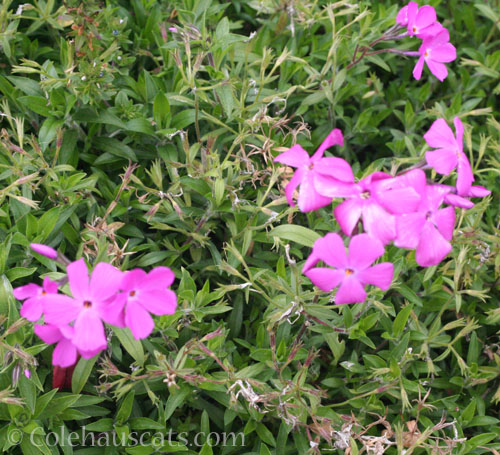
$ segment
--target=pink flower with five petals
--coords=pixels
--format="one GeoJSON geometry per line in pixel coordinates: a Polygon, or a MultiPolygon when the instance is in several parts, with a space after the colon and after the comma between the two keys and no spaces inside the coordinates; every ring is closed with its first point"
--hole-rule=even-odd
{"type": "Polygon", "coordinates": [[[337,233],[329,233],[324,237],[317,240],[314,245],[317,258],[332,268],[324,267],[310,268],[303,272],[313,283],[326,293],[339,286],[335,298],[335,304],[343,304],[363,302],[366,298],[366,292],[363,288],[368,284],[374,285],[386,291],[392,282],[394,270],[392,263],[385,262],[372,266],[372,263],[384,253],[384,247],[378,239],[371,237],[367,234],[361,234],[351,237],[348,256],[342,238],[337,233]]]}
{"type": "Polygon", "coordinates": [[[298,199],[299,209],[304,212],[316,210],[331,203],[333,197],[342,197],[351,193],[354,180],[353,172],[350,166],[345,160],[335,157],[322,157],[325,150],[334,145],[343,145],[343,137],[340,129],[333,129],[312,157],[298,144],[292,147],[287,151],[277,156],[273,161],[297,168],[292,178],[285,189],[287,199],[292,208],[294,204],[292,197],[295,190],[300,184],[298,199]],[[329,194],[325,195],[323,189],[329,189],[329,194]]]}
{"type": "Polygon", "coordinates": [[[122,315],[112,303],[119,289],[124,273],[109,264],[102,262],[96,265],[89,280],[88,270],[84,260],[80,259],[68,265],[67,270],[70,288],[73,298],[63,295],[47,295],[43,297],[43,304],[46,322],[58,326],[66,325],[74,322],[74,334],[71,340],[77,349],[83,352],[93,352],[105,348],[107,344],[104,328],[103,321],[113,325],[122,325],[122,315]]]}
{"type": "Polygon", "coordinates": [[[161,315],[167,315],[175,313],[177,305],[177,299],[175,293],[167,288],[173,283],[175,276],[173,272],[167,267],[157,267],[147,273],[141,269],[135,269],[130,271],[125,274],[119,288],[124,291],[116,297],[115,306],[117,309],[124,308],[125,314],[125,325],[130,328],[133,335],[136,339],[143,339],[150,335],[154,328],[154,321],[150,314],[161,315]]]}
{"type": "Polygon", "coordinates": [[[58,290],[58,283],[50,280],[51,279],[45,276],[42,287],[33,283],[18,287],[13,290],[13,294],[16,299],[25,301],[21,308],[20,312],[21,316],[32,322],[37,321],[41,318],[43,311],[43,298],[48,294],[57,294],[58,290]]]}

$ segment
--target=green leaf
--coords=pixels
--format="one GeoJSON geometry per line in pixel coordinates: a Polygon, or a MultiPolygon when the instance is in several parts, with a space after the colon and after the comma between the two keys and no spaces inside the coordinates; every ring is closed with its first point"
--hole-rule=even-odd
{"type": "Polygon", "coordinates": [[[145,358],[144,351],[142,344],[140,340],[136,340],[133,335],[129,328],[122,328],[114,327],[113,330],[116,335],[125,349],[134,359],[140,366],[144,365],[145,358]]]}
{"type": "Polygon", "coordinates": [[[88,379],[97,360],[98,356],[97,355],[89,359],[80,358],[76,366],[72,376],[72,393],[76,394],[80,393],[83,389],[88,379]]]}
{"type": "Polygon", "coordinates": [[[393,323],[393,336],[397,338],[401,335],[406,325],[408,319],[414,305],[408,305],[402,309],[398,314],[395,319],[393,323]]]}
{"type": "Polygon", "coordinates": [[[277,237],[281,239],[292,241],[305,246],[312,247],[315,241],[321,237],[318,233],[308,228],[298,225],[293,225],[290,224],[286,225],[281,225],[272,230],[269,235],[273,237],[277,237]]]}

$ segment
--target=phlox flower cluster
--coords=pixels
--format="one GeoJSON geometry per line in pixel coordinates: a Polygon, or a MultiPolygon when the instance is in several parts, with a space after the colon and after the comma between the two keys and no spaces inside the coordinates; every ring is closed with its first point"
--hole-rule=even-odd
{"type": "MultiPolygon", "coordinates": [[[[159,315],[173,314],[176,310],[177,302],[175,293],[169,289],[175,278],[173,272],[167,267],[157,267],[147,273],[140,268],[124,272],[109,264],[101,262],[96,265],[90,276],[84,259],[80,259],[67,265],[67,275],[71,296],[59,292],[60,284],[46,277],[42,286],[32,283],[13,289],[14,297],[24,302],[20,310],[21,316],[35,323],[34,332],[47,344],[56,344],[53,354],[53,365],[63,367],[68,367],[76,363],[79,355],[89,359],[108,347],[105,324],[122,328],[128,327],[136,339],[143,339],[150,335],[154,328],[154,322],[150,314],[159,315]]],[[[41,244],[32,244],[32,248],[38,253],[53,259],[57,258],[57,252],[51,248],[41,244]]]]}
{"type": "MultiPolygon", "coordinates": [[[[411,2],[400,10],[396,18],[397,29],[406,28],[407,32],[398,36],[400,38],[407,36],[416,37],[422,40],[417,54],[418,60],[413,71],[413,75],[418,81],[421,77],[424,65],[425,63],[433,75],[441,81],[447,77],[448,71],[444,63],[450,62],[456,59],[456,48],[451,44],[448,30],[441,25],[437,20],[436,10],[431,6],[427,5],[419,7],[416,2],[411,2]]],[[[406,55],[416,55],[411,52],[405,52],[406,55]]]]}
{"type": "Polygon", "coordinates": [[[297,169],[285,189],[286,198],[293,207],[293,193],[298,187],[298,207],[304,213],[329,205],[334,200],[339,201],[333,212],[343,234],[350,237],[349,254],[345,250],[344,242],[338,233],[331,233],[317,240],[303,268],[303,272],[316,286],[325,291],[330,291],[339,285],[335,300],[337,304],[362,302],[366,299],[365,285],[370,284],[385,290],[389,288],[393,277],[393,264],[385,262],[373,266],[374,261],[384,254],[384,246],[392,242],[397,247],[416,250],[416,261],[420,266],[427,267],[439,264],[452,248],[451,242],[455,223],[455,207],[470,208],[474,205],[469,198],[486,196],[491,192],[483,187],[472,185],[474,178],[469,160],[463,151],[463,125],[459,117],[454,117],[455,135],[444,119],[437,119],[423,137],[431,149],[425,153],[426,164],[395,176],[382,172],[375,172],[356,182],[350,164],[340,158],[323,156],[326,149],[334,145],[343,145],[343,134],[338,128],[332,131],[312,157],[298,144],[276,157],[275,161],[297,169]],[[456,169],[456,186],[446,185],[430,181],[423,168],[434,169],[437,174],[449,175],[456,169]],[[315,267],[320,261],[329,267],[315,267]]]}

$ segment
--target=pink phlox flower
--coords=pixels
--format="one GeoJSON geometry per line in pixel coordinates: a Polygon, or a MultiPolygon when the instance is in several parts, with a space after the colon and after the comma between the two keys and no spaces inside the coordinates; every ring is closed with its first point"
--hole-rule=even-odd
{"type": "Polygon", "coordinates": [[[416,261],[420,266],[425,267],[439,264],[444,257],[451,251],[452,247],[450,242],[452,239],[455,220],[455,211],[453,207],[440,208],[450,190],[444,185],[431,185],[422,190],[423,197],[416,212],[398,216],[396,222],[398,235],[395,241],[395,245],[402,248],[416,249],[416,261]]]}
{"type": "Polygon", "coordinates": [[[368,284],[374,285],[385,291],[389,288],[393,278],[394,269],[392,263],[386,262],[371,266],[374,261],[384,254],[384,247],[379,240],[366,234],[360,234],[352,237],[349,247],[349,255],[347,255],[344,244],[340,236],[335,233],[329,233],[324,237],[317,240],[314,246],[319,259],[329,266],[310,268],[303,273],[318,287],[327,293],[339,285],[335,298],[335,304],[342,304],[363,302],[366,298],[366,293],[364,287],[368,284]]]}
{"type": "Polygon", "coordinates": [[[72,339],[73,344],[82,352],[94,352],[105,348],[107,344],[104,328],[103,321],[115,325],[119,324],[121,315],[112,304],[117,293],[124,273],[109,264],[101,262],[96,265],[89,280],[88,270],[84,260],[80,259],[68,265],[67,270],[70,288],[73,298],[63,295],[45,295],[43,303],[46,322],[58,326],[74,323],[74,335],[72,339]]]}
{"type": "Polygon", "coordinates": [[[177,305],[177,299],[175,293],[167,288],[173,283],[175,276],[173,272],[167,267],[160,267],[155,268],[148,273],[140,269],[135,269],[130,271],[125,274],[120,286],[122,293],[117,296],[116,301],[116,305],[124,307],[125,315],[125,325],[130,328],[133,335],[136,339],[140,339],[145,338],[150,335],[154,328],[154,321],[150,314],[161,315],[167,315],[175,313],[177,305]]]}
{"type": "Polygon", "coordinates": [[[411,2],[407,5],[407,9],[399,15],[401,22],[406,22],[405,24],[401,23],[399,24],[407,26],[408,34],[411,36],[416,36],[423,39],[437,35],[443,29],[442,25],[437,22],[437,17],[435,9],[432,6],[426,5],[419,8],[417,2],[411,2]]]}
{"type": "Polygon", "coordinates": [[[58,290],[58,282],[51,281],[49,277],[45,277],[43,281],[43,285],[41,286],[31,283],[14,289],[13,294],[16,299],[25,301],[21,308],[20,312],[21,316],[32,322],[37,321],[41,318],[43,311],[43,297],[49,294],[57,294],[58,290]]]}
{"type": "Polygon", "coordinates": [[[48,245],[36,243],[31,243],[30,245],[31,249],[32,249],[39,254],[49,258],[52,259],[56,259],[58,255],[57,251],[48,245]]]}
{"type": "Polygon", "coordinates": [[[422,44],[419,49],[420,56],[413,70],[413,75],[417,81],[421,76],[425,62],[432,74],[442,81],[447,77],[448,71],[444,63],[452,61],[456,59],[456,49],[449,41],[449,35],[448,30],[444,29],[435,35],[426,37],[425,37],[422,44]]]}
{"type": "Polygon", "coordinates": [[[435,148],[436,150],[426,152],[426,162],[440,174],[448,175],[453,169],[457,168],[457,183],[456,181],[457,193],[460,197],[469,195],[474,178],[471,166],[467,157],[463,151],[463,137],[464,129],[461,120],[455,116],[454,121],[456,132],[456,137],[444,119],[439,119],[434,122],[429,130],[424,136],[424,138],[429,146],[435,148]]]}
{"type": "Polygon", "coordinates": [[[91,358],[98,354],[103,349],[99,349],[92,351],[79,351],[72,341],[74,337],[74,328],[70,326],[66,325],[57,326],[49,324],[40,325],[39,323],[34,326],[34,333],[47,344],[52,344],[56,343],[53,353],[52,364],[58,366],[65,368],[76,364],[78,352],[85,358],[91,358]]]}
{"type": "Polygon", "coordinates": [[[395,239],[396,235],[395,215],[414,211],[420,202],[420,195],[411,187],[407,186],[404,180],[398,177],[393,177],[382,172],[375,172],[355,184],[355,194],[350,197],[336,207],[334,211],[335,216],[342,230],[346,235],[350,236],[361,218],[363,222],[363,227],[366,232],[386,244],[395,239]]]}
{"type": "Polygon", "coordinates": [[[292,208],[294,204],[292,197],[295,190],[300,184],[298,199],[298,206],[301,211],[306,212],[318,209],[331,203],[333,197],[342,197],[351,193],[354,180],[352,169],[346,161],[337,157],[323,157],[324,150],[334,145],[343,145],[343,139],[342,132],[338,129],[333,129],[312,157],[298,144],[292,147],[287,151],[277,156],[273,161],[297,168],[292,178],[285,189],[287,199],[292,208]]]}

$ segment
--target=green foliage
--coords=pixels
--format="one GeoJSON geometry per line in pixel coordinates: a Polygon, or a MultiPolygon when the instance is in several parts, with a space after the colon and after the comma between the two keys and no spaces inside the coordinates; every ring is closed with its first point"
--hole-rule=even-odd
{"type": "Polygon", "coordinates": [[[500,134],[499,111],[500,37],[498,1],[432,1],[458,52],[458,59],[449,65],[450,76],[441,84],[426,71],[419,83],[411,77],[414,60],[395,54],[374,55],[346,70],[357,44],[366,45],[392,25],[400,5],[393,2],[308,2],[273,0],[72,1],[36,0],[27,4],[6,0],[0,7],[0,105],[2,126],[0,144],[0,451],[11,454],[148,454],[152,453],[225,454],[360,453],[380,443],[387,453],[496,453],[500,448],[500,374],[498,286],[500,277],[499,204],[500,134]],[[438,267],[418,268],[413,252],[388,247],[385,258],[395,263],[395,282],[387,294],[371,288],[366,303],[337,307],[299,272],[317,236],[337,229],[329,208],[306,215],[287,205],[283,189],[291,173],[272,162],[274,156],[297,142],[313,150],[334,126],[343,130],[346,145],[334,151],[351,163],[357,177],[384,167],[394,172],[421,159],[426,148],[422,136],[436,118],[459,115],[466,125],[465,142],[478,183],[494,192],[467,212],[458,211],[453,251],[438,267]],[[157,317],[154,335],[139,343],[125,330],[110,332],[110,348],[101,358],[78,362],[70,391],[51,390],[51,349],[34,336],[32,325],[19,317],[19,303],[12,297],[12,288],[46,276],[63,277],[51,260],[30,251],[29,242],[48,243],[72,258],[85,257],[93,264],[104,260],[124,269],[165,265],[175,271],[179,308],[174,315],[157,317]],[[197,433],[244,434],[244,443],[216,444],[194,439],[197,433]],[[98,438],[114,433],[129,446],[88,447],[82,429],[98,438]],[[146,434],[147,445],[133,444],[129,435],[146,434]]]}

